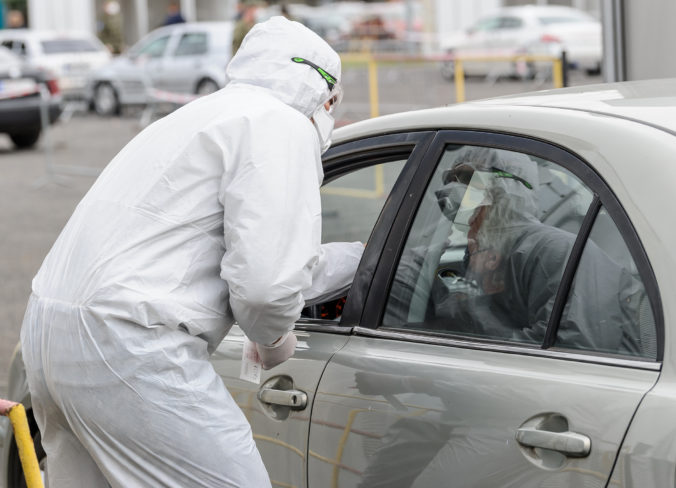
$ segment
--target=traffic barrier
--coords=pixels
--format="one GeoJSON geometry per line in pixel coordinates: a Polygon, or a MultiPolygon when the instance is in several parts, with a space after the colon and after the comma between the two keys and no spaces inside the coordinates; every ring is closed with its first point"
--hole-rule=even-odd
{"type": "Polygon", "coordinates": [[[8,416],[12,425],[27,488],[44,488],[36,453],[27,419],[25,408],[22,404],[0,399],[0,415],[8,416]]]}

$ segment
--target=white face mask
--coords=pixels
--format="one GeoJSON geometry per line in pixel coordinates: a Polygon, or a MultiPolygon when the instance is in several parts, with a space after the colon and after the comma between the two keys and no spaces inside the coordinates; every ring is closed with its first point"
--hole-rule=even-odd
{"type": "Polygon", "coordinates": [[[328,150],[331,144],[331,137],[335,121],[332,115],[331,116],[322,104],[314,113],[312,117],[312,120],[318,134],[320,142],[320,152],[322,154],[328,150]]]}

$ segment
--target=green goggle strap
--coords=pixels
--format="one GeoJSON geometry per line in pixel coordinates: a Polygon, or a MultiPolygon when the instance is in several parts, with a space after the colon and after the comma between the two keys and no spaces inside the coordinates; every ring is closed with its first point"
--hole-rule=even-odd
{"type": "Polygon", "coordinates": [[[292,57],[291,60],[296,63],[306,64],[310,66],[318,72],[324,79],[326,81],[330,91],[332,91],[334,87],[338,82],[338,81],[334,76],[330,74],[322,68],[318,66],[312,62],[300,57],[292,57]]]}
{"type": "Polygon", "coordinates": [[[528,190],[533,190],[533,186],[529,182],[524,179],[520,177],[494,167],[490,170],[499,178],[507,178],[516,180],[523,184],[528,190]]]}

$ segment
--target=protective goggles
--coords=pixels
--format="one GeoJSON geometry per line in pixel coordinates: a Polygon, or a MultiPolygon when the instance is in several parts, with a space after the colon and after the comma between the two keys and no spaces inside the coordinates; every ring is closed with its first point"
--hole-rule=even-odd
{"type": "Polygon", "coordinates": [[[292,57],[291,60],[296,63],[306,64],[314,69],[323,77],[327,84],[330,92],[333,91],[334,87],[338,84],[337,78],[330,74],[322,68],[310,61],[300,57],[292,57]]]}

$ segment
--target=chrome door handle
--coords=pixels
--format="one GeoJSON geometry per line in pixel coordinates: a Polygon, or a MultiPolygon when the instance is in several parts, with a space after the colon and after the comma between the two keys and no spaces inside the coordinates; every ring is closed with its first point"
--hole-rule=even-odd
{"type": "Polygon", "coordinates": [[[590,438],[584,435],[572,432],[554,432],[532,428],[521,428],[517,430],[516,437],[517,442],[524,446],[538,448],[542,448],[557,451],[569,457],[585,457],[590,453],[591,447],[591,442],[590,438]]]}
{"type": "Polygon", "coordinates": [[[260,401],[267,404],[272,404],[289,407],[293,410],[303,410],[307,405],[307,394],[301,391],[293,389],[291,390],[281,390],[270,388],[264,388],[259,391],[257,396],[260,401]]]}

